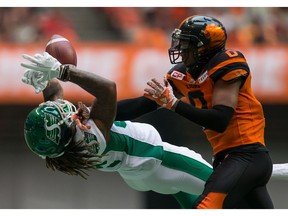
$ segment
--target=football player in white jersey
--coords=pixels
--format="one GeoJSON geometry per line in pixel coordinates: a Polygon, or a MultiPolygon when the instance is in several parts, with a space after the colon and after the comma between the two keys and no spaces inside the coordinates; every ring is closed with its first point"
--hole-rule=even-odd
{"type": "Polygon", "coordinates": [[[108,172],[118,172],[125,182],[134,189],[140,191],[152,191],[164,194],[171,194],[176,198],[182,208],[191,208],[193,202],[203,190],[205,183],[212,171],[211,165],[203,159],[201,155],[185,147],[180,147],[163,142],[158,132],[152,125],[127,121],[114,121],[117,107],[116,84],[111,81],[92,73],[80,70],[71,65],[62,65],[54,58],[47,53],[32,56],[24,55],[24,57],[32,63],[28,64],[21,63],[23,67],[27,68],[22,79],[24,83],[34,86],[37,92],[43,92],[44,102],[29,113],[25,123],[24,134],[26,142],[31,151],[46,160],[47,167],[71,175],[79,175],[86,178],[88,170],[95,169],[108,172]],[[78,103],[78,109],[71,103],[63,98],[63,90],[59,80],[73,82],[96,97],[88,109],[83,103],[78,103]]]}
{"type": "Polygon", "coordinates": [[[88,170],[95,169],[108,172],[118,172],[128,185],[138,191],[153,191],[163,194],[170,194],[174,196],[182,208],[191,208],[195,199],[202,193],[206,181],[212,172],[212,166],[203,159],[201,155],[185,147],[180,147],[163,142],[158,132],[152,125],[127,121],[114,121],[116,112],[116,86],[114,82],[92,73],[81,70],[72,65],[62,65],[54,58],[47,53],[33,55],[22,55],[31,63],[27,64],[21,64],[26,70],[22,78],[23,82],[34,87],[37,92],[43,92],[44,102],[30,112],[25,123],[24,134],[26,142],[31,151],[46,160],[47,167],[71,175],[78,175],[86,179],[88,170]],[[84,104],[78,102],[78,109],[71,103],[63,98],[63,89],[60,84],[59,80],[72,82],[96,97],[88,109],[84,104]]]}

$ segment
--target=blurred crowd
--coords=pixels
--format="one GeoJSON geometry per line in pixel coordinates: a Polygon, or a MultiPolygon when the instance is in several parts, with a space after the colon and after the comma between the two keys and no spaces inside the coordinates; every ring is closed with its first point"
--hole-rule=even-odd
{"type": "Polygon", "coordinates": [[[77,37],[77,32],[74,25],[69,17],[65,16],[62,12],[61,8],[54,8],[18,7],[8,8],[2,7],[0,10],[0,42],[27,43],[32,43],[42,41],[46,41],[54,34],[59,34],[73,39],[77,37]]]}
{"type": "MultiPolygon", "coordinates": [[[[202,14],[212,16],[218,19],[225,25],[228,35],[228,41],[246,45],[261,44],[277,44],[288,43],[288,8],[270,7],[201,7],[136,7],[100,7],[98,8],[87,8],[87,10],[92,10],[95,15],[99,15],[108,23],[107,28],[111,28],[111,33],[119,35],[119,41],[123,40],[136,43],[154,46],[165,46],[170,40],[171,32],[176,28],[182,20],[189,16],[202,14]]],[[[78,36],[82,24],[76,23],[65,12],[65,8],[33,8],[0,8],[0,42],[27,43],[46,41],[51,35],[56,33],[76,40],[86,40],[78,36]]]]}
{"type": "Polygon", "coordinates": [[[124,34],[132,40],[139,42],[157,43],[152,41],[153,39],[167,37],[169,41],[171,33],[186,17],[193,15],[208,15],[217,18],[223,23],[226,28],[230,42],[234,42],[244,44],[261,44],[265,43],[271,44],[284,43],[288,43],[288,8],[266,7],[259,7],[255,8],[251,7],[226,7],[222,8],[218,7],[189,7],[173,7],[159,8],[103,8],[102,9],[113,24],[124,34]]]}

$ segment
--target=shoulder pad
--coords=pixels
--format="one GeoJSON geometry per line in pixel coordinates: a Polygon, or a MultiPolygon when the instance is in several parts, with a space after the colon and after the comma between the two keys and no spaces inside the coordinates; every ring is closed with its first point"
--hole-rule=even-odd
{"type": "MultiPolygon", "coordinates": [[[[211,59],[207,67],[208,74],[209,76],[214,82],[221,78],[227,74],[236,70],[246,71],[247,72],[242,74],[246,76],[250,73],[250,71],[244,55],[239,51],[227,49],[220,52],[211,59]]],[[[226,78],[228,77],[232,79],[233,78],[232,74],[231,76],[226,76],[226,78]]]]}
{"type": "Polygon", "coordinates": [[[178,64],[177,64],[168,71],[168,74],[170,74],[174,71],[176,71],[180,72],[184,74],[186,74],[186,68],[184,64],[185,63],[180,63],[178,64]]]}

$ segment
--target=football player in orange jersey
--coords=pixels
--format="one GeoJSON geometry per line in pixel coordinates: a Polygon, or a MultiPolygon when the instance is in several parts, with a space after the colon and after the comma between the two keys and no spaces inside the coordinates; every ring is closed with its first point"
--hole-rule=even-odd
{"type": "Polygon", "coordinates": [[[146,84],[150,85],[145,90],[144,96],[130,101],[134,101],[134,105],[128,108],[127,101],[118,101],[117,119],[132,118],[154,110],[161,106],[171,110],[202,126],[213,149],[214,160],[213,165],[213,172],[206,184],[203,193],[194,204],[194,208],[227,208],[272,209],[274,206],[266,187],[271,176],[273,165],[264,141],[264,133],[265,121],[262,106],[253,93],[251,87],[251,75],[249,67],[243,54],[236,50],[226,49],[227,33],[222,23],[213,17],[196,15],[186,18],[172,34],[172,41],[169,53],[171,63],[176,64],[168,73],[163,83],[157,80],[153,79],[146,84]]]}

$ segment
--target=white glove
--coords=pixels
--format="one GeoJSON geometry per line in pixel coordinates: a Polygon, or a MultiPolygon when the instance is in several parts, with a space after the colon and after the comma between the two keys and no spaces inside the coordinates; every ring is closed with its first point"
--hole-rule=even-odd
{"type": "Polygon", "coordinates": [[[168,109],[171,109],[173,106],[178,100],[174,95],[172,87],[166,79],[164,79],[164,84],[161,83],[155,79],[150,79],[152,80],[147,82],[147,84],[152,88],[146,88],[143,90],[147,93],[144,93],[144,96],[149,99],[152,100],[153,100],[159,105],[168,109]]]}
{"type": "Polygon", "coordinates": [[[44,81],[42,82],[40,81],[42,77],[42,72],[31,70],[27,69],[24,74],[22,78],[22,82],[26,83],[24,84],[32,85],[35,89],[35,91],[37,94],[41,92],[47,87],[48,81],[44,81]]]}
{"type": "Polygon", "coordinates": [[[38,80],[39,83],[43,83],[50,80],[54,78],[57,78],[63,81],[66,81],[67,75],[67,70],[69,66],[67,65],[61,65],[61,63],[56,59],[46,52],[43,52],[43,54],[35,54],[34,57],[26,54],[23,55],[23,58],[31,62],[33,64],[29,64],[21,63],[21,66],[25,68],[31,69],[31,70],[39,72],[38,76],[40,77],[38,80]]]}

